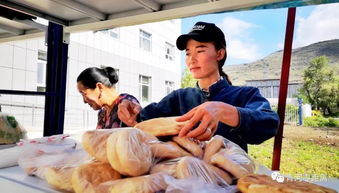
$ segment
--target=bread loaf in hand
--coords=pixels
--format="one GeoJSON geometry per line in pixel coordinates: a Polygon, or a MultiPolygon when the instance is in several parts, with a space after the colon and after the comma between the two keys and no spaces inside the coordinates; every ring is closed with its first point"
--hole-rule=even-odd
{"type": "Polygon", "coordinates": [[[144,121],[137,124],[133,127],[143,130],[143,131],[158,137],[159,136],[167,136],[176,135],[180,132],[181,128],[185,125],[186,122],[178,122],[174,120],[178,117],[164,117],[162,118],[156,118],[144,121]]]}

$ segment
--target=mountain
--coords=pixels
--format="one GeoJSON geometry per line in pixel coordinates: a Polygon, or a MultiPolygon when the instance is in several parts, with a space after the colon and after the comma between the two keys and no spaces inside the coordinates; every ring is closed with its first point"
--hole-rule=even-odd
{"type": "MultiPolygon", "coordinates": [[[[224,70],[230,77],[234,85],[246,85],[245,81],[248,80],[273,79],[280,79],[280,74],[281,70],[283,50],[280,50],[254,62],[236,65],[224,65],[224,70]]],[[[325,41],[316,43],[303,47],[297,48],[292,50],[292,57],[289,78],[289,82],[302,82],[302,78],[303,72],[309,65],[311,60],[316,57],[321,56],[327,56],[329,60],[330,65],[336,66],[337,69],[339,66],[339,39],[335,39],[333,40],[325,41]]]]}

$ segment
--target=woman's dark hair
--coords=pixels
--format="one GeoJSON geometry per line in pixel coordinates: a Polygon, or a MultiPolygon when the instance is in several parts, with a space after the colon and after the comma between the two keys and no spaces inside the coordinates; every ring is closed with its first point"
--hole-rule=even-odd
{"type": "Polygon", "coordinates": [[[77,79],[77,82],[81,82],[85,87],[93,89],[96,88],[96,84],[99,82],[110,88],[114,86],[118,81],[118,76],[114,68],[110,67],[99,68],[95,67],[90,67],[81,72],[77,79]]]}
{"type": "Polygon", "coordinates": [[[232,81],[231,83],[229,76],[224,72],[222,68],[226,60],[227,57],[226,46],[219,42],[213,42],[214,46],[215,46],[216,50],[225,49],[225,54],[223,59],[218,62],[218,68],[220,76],[221,76],[226,79],[229,84],[232,85],[232,81]]]}

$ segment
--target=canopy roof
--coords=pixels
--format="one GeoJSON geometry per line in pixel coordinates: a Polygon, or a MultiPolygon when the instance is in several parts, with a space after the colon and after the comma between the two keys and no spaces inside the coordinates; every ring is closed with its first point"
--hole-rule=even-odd
{"type": "Polygon", "coordinates": [[[107,29],[116,27],[132,25],[158,21],[172,19],[194,16],[203,14],[241,10],[292,7],[328,3],[339,2],[339,0],[291,0],[289,1],[283,0],[190,0],[0,0],[0,42],[3,42],[35,37],[43,36],[47,26],[36,21],[37,17],[65,26],[65,32],[77,32],[82,31],[107,29]]]}

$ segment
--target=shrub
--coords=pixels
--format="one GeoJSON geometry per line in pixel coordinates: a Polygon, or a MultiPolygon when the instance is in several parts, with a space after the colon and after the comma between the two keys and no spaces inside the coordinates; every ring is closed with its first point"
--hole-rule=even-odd
{"type": "Polygon", "coordinates": [[[333,118],[328,118],[328,122],[327,122],[326,126],[331,127],[339,127],[339,120],[337,120],[333,118]]]}
{"type": "Polygon", "coordinates": [[[339,127],[339,120],[337,120],[333,118],[326,118],[321,115],[321,113],[314,111],[312,111],[312,113],[314,116],[309,117],[305,117],[304,120],[304,124],[305,126],[316,127],[339,127]]]}
{"type": "Polygon", "coordinates": [[[326,118],[325,118],[321,116],[314,116],[310,117],[305,117],[304,120],[304,124],[305,126],[316,127],[322,127],[326,126],[327,122],[326,118]]]}

